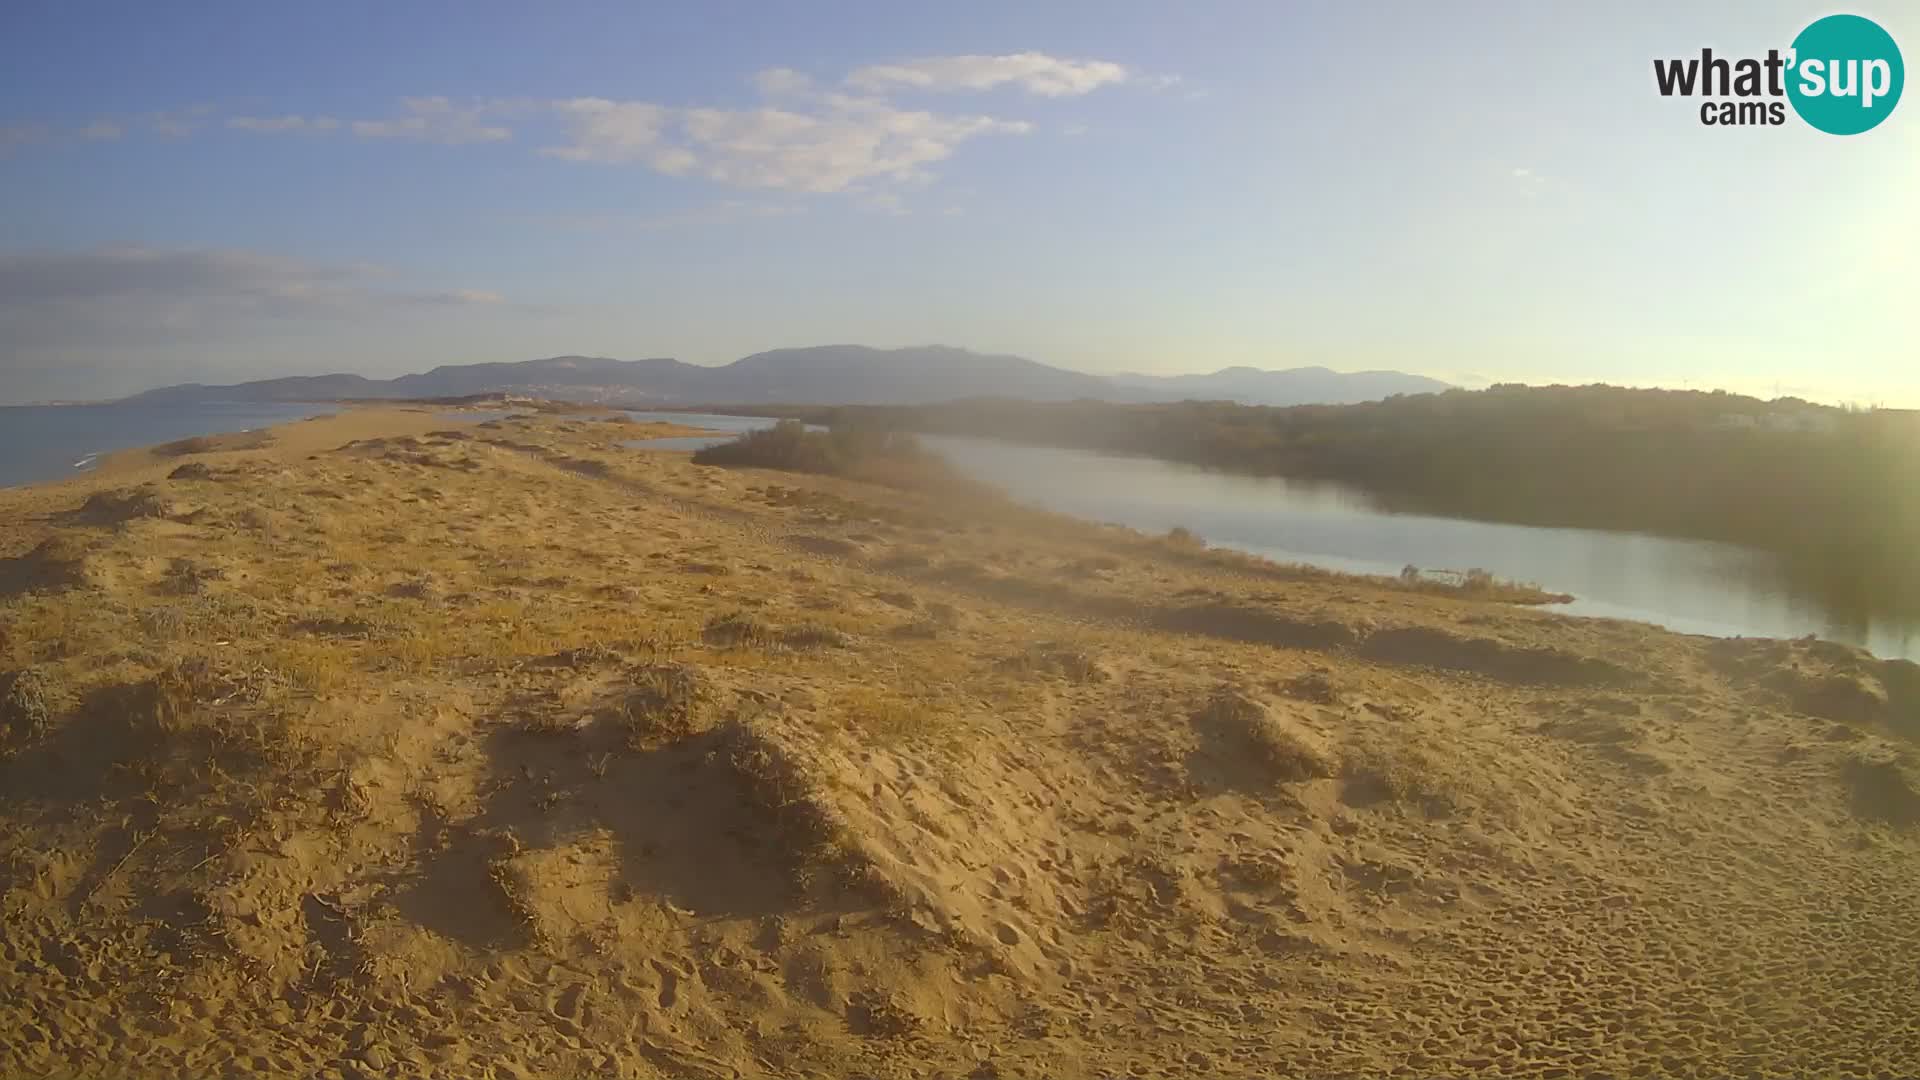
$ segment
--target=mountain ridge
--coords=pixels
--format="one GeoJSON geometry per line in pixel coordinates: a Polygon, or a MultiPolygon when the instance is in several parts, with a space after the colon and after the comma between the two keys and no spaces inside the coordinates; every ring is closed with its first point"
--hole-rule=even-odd
{"type": "Polygon", "coordinates": [[[569,354],[523,361],[439,365],[429,370],[382,380],[349,373],[289,376],[224,385],[189,383],[155,388],[120,400],[140,404],[181,404],[211,401],[288,401],[349,398],[389,399],[515,393],[609,404],[680,406],[699,404],[919,404],[981,395],[1044,400],[1162,401],[1196,397],[1253,404],[1337,404],[1449,389],[1445,382],[1396,371],[1338,372],[1319,366],[1266,371],[1238,365],[1210,373],[1161,376],[1130,374],[1105,376],[1069,370],[1011,354],[982,353],[945,344],[885,349],[860,345],[836,344],[765,350],[719,366],[694,365],[664,356],[629,360],[569,354]]]}

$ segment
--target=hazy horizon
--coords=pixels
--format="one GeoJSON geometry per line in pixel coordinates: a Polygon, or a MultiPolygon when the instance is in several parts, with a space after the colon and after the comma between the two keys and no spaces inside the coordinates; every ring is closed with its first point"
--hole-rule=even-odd
{"type": "MultiPolygon", "coordinates": [[[[1765,54],[1829,9],[1770,1],[1728,12],[1639,4],[1578,12],[1489,3],[1445,10],[1117,4],[838,7],[831,22],[806,12],[434,4],[269,8],[233,3],[174,10],[127,4],[16,7],[0,17],[0,402],[117,397],[162,385],[343,372],[383,378],[434,367],[573,354],[720,364],[768,349],[841,341],[889,348],[937,342],[1103,375],[1203,373],[1231,366],[1407,371],[1470,387],[1506,382],[1664,386],[1853,403],[1917,406],[1920,269],[1910,248],[1920,217],[1920,129],[1911,103],[1874,131],[1842,139],[1799,126],[1711,129],[1655,90],[1651,61],[1668,56],[1765,54]]],[[[1920,28],[1911,10],[1855,5],[1911,48],[1920,28]]]]}
{"type": "MultiPolygon", "coordinates": [[[[245,383],[289,377],[321,377],[353,375],[380,380],[425,373],[439,367],[575,359],[632,362],[666,359],[703,367],[721,367],[756,354],[710,363],[659,356],[611,357],[575,353],[558,353],[512,361],[458,361],[385,373],[333,370],[290,371],[209,383],[214,386],[245,383]]],[[[1825,399],[1792,393],[1782,388],[1770,393],[1763,390],[1735,390],[1724,387],[1687,385],[1635,384],[1597,380],[1582,381],[1509,379],[1460,382],[1445,379],[1454,389],[1481,390],[1503,382],[1539,387],[1605,385],[1631,389],[1661,389],[1706,391],[1722,390],[1763,400],[1800,399],[1819,404],[1853,406],[1861,403],[1844,399],[1825,399]]],[[[1086,373],[1125,381],[1130,378],[1153,378],[1219,374],[1231,370],[1255,370],[1270,374],[1311,369],[1332,371],[1336,374],[1422,374],[1394,369],[1342,369],[1305,363],[1289,368],[1255,368],[1250,365],[1232,365],[1205,371],[1152,373],[1130,371],[1086,373]]],[[[108,396],[86,397],[47,397],[19,400],[0,399],[0,408],[49,405],[107,405],[153,390],[194,383],[198,380],[153,383],[108,396]]],[[[819,347],[852,347],[891,351],[921,348],[954,348],[980,355],[981,351],[938,343],[888,347],[868,346],[863,343],[835,343],[821,346],[785,346],[768,351],[788,351],[819,347]]],[[[1876,403],[1878,407],[1903,407],[1876,403]]]]}

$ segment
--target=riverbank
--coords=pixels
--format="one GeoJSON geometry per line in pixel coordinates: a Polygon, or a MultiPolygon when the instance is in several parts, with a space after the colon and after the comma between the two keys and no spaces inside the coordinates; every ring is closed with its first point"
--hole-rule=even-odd
{"type": "Polygon", "coordinates": [[[1369,499],[1383,511],[1548,528],[1605,530],[1734,544],[1769,553],[1787,564],[1792,577],[1846,622],[1893,609],[1904,619],[1920,619],[1920,575],[1910,554],[1920,542],[1920,492],[1910,480],[1920,466],[1920,411],[1842,410],[1789,399],[1767,402],[1732,394],[1590,386],[1499,386],[1484,390],[1412,395],[1346,406],[1261,407],[1215,402],[1125,405],[1089,401],[1050,403],[986,399],[920,406],[826,406],[745,410],[823,423],[1002,439],[1017,443],[1146,456],[1235,474],[1339,485],[1369,499]]]}
{"type": "Polygon", "coordinates": [[[561,416],[460,424],[424,412],[372,408],[276,428],[264,446],[112,460],[97,475],[0,494],[0,664],[7,760],[0,764],[0,1073],[57,1074],[920,1076],[1607,1074],[1869,1075],[1920,1071],[1913,909],[1920,900],[1920,669],[1830,645],[1699,638],[1217,556],[1195,546],[937,491],[906,492],[825,476],[720,468],[617,444],[676,430],[561,416]]]}

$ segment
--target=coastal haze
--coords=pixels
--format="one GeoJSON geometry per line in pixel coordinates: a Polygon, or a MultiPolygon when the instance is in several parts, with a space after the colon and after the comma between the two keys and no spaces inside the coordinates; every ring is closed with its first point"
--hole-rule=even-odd
{"type": "Polygon", "coordinates": [[[1199,397],[1267,405],[1351,403],[1405,393],[1431,392],[1450,388],[1439,380],[1392,371],[1341,373],[1318,367],[1273,371],[1237,368],[1206,375],[1160,378],[1141,376],[1105,377],[1070,371],[1016,356],[988,355],[952,347],[886,349],[846,345],[774,350],[711,368],[664,358],[632,360],[569,356],[510,363],[450,365],[382,381],[346,374],[298,376],[221,386],[183,385],[152,389],[126,399],[140,405],[444,397],[478,394],[524,394],[600,403],[908,404],[987,395],[1050,401],[1081,399],[1143,401],[1199,397]]]}
{"type": "Polygon", "coordinates": [[[1900,103],[1913,11],[1710,5],[982,3],[793,5],[104,3],[0,11],[0,1076],[974,1080],[1217,1077],[1917,1077],[1920,1067],[1920,304],[1920,102],[1900,103]]]}

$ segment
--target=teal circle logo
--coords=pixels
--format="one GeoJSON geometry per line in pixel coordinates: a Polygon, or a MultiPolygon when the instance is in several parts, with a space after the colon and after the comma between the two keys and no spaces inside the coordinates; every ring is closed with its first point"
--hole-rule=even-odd
{"type": "Polygon", "coordinates": [[[1900,52],[1892,37],[1874,21],[1859,16],[1843,14],[1824,17],[1809,25],[1794,39],[1787,93],[1793,108],[1808,124],[1828,134],[1851,135],[1866,132],[1881,123],[1898,103],[1904,84],[1904,68],[1900,52]]]}

